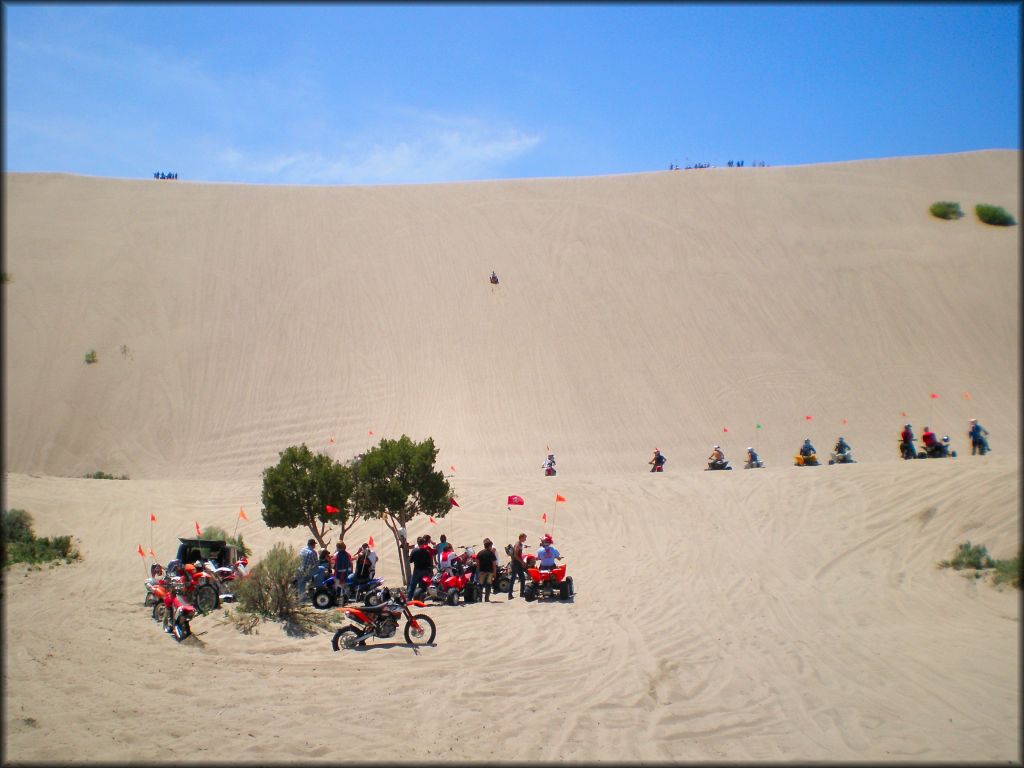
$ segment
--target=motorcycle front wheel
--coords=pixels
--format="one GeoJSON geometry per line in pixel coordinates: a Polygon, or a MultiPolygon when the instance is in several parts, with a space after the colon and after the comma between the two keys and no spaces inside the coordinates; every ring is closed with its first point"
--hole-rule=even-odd
{"type": "Polygon", "coordinates": [[[411,645],[429,645],[433,643],[436,633],[436,627],[432,619],[428,616],[424,614],[417,614],[412,616],[412,620],[406,623],[404,635],[406,642],[411,645]],[[419,625],[418,628],[413,626],[413,620],[419,625]]]}
{"type": "Polygon", "coordinates": [[[337,630],[332,639],[332,647],[334,651],[345,650],[349,650],[356,647],[359,634],[355,627],[350,625],[337,630]]]}
{"type": "Polygon", "coordinates": [[[166,610],[166,608],[161,600],[153,605],[152,614],[153,620],[162,624],[166,610]]]}
{"type": "Polygon", "coordinates": [[[186,621],[176,621],[173,626],[173,634],[176,640],[180,642],[187,638],[191,634],[190,629],[190,624],[186,621]]]}

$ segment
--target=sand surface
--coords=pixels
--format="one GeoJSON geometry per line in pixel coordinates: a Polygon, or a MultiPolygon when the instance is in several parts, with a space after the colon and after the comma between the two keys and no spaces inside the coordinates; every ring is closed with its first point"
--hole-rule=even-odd
{"type": "MultiPolygon", "coordinates": [[[[935,566],[967,539],[1006,559],[1020,550],[1019,227],[991,228],[973,217],[975,203],[1000,204],[1020,220],[1019,152],[996,151],[785,168],[707,169],[605,177],[390,187],[271,187],[4,174],[4,507],[30,510],[39,535],[75,534],[85,560],[38,572],[18,565],[4,573],[4,758],[9,761],[361,761],[351,744],[388,735],[388,760],[620,761],[1020,761],[1020,595],[935,566]],[[251,519],[239,527],[258,558],[277,541],[299,549],[307,533],[266,528],[260,517],[261,473],[285,447],[303,442],[340,460],[402,433],[434,439],[460,505],[438,527],[416,520],[410,533],[445,533],[459,545],[552,532],[579,590],[574,603],[434,606],[438,643],[419,652],[380,640],[364,651],[333,654],[327,634],[297,640],[272,624],[243,636],[216,614],[195,621],[196,636],[180,645],[161,633],[141,605],[146,567],[135,551],[139,543],[165,563],[196,523],[233,529],[241,506],[251,519]],[[895,445],[904,421],[951,435],[958,459],[902,462],[895,445]],[[853,445],[860,464],[797,469],[790,459],[806,436],[825,454],[841,433],[853,445]],[[701,472],[713,442],[740,467],[745,446],[756,443],[766,470],[701,472]],[[971,416],[991,430],[992,455],[971,458],[965,434],[971,416]],[[967,215],[947,223],[927,214],[935,200],[958,200],[967,215]],[[544,479],[538,467],[549,448],[558,456],[559,476],[544,479]],[[655,445],[670,459],[662,476],[645,471],[655,445]],[[95,470],[131,476],[126,482],[82,479],[95,470]],[[505,496],[515,493],[527,503],[508,511],[505,496]]],[[[377,539],[381,575],[395,583],[399,567],[382,523],[361,523],[347,540],[377,539]]]]}

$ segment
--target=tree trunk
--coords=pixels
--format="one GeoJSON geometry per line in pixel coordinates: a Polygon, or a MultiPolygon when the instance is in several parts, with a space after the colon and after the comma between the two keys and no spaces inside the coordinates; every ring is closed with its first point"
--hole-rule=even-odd
{"type": "Polygon", "coordinates": [[[408,561],[408,544],[399,534],[399,528],[405,528],[391,514],[387,513],[384,516],[385,523],[392,533],[396,544],[399,560],[403,575],[403,584],[407,585],[411,576],[410,565],[408,561]]]}

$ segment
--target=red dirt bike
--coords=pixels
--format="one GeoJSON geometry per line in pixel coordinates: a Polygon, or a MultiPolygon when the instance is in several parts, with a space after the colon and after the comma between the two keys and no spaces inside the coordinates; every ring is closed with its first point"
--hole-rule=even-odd
{"type": "Polygon", "coordinates": [[[389,589],[384,588],[386,601],[376,606],[345,606],[340,609],[352,623],[337,630],[332,639],[333,651],[354,649],[358,646],[365,646],[366,640],[373,637],[385,639],[396,636],[400,620],[404,616],[407,621],[404,630],[404,637],[407,644],[414,645],[427,645],[432,644],[436,635],[436,627],[432,619],[425,614],[412,614],[408,606],[425,607],[424,602],[417,600],[407,601],[403,590],[397,590],[392,594],[389,589]]]}
{"type": "Polygon", "coordinates": [[[173,586],[166,590],[161,607],[164,609],[162,613],[162,623],[165,631],[169,631],[179,643],[191,634],[190,622],[196,616],[196,608],[185,599],[182,588],[173,586]]]}
{"type": "Polygon", "coordinates": [[[528,602],[543,598],[557,597],[562,601],[571,599],[575,594],[572,577],[565,577],[566,565],[558,565],[551,569],[542,569],[535,564],[536,560],[532,556],[527,559],[527,572],[529,579],[522,591],[523,598],[528,602]]]}
{"type": "Polygon", "coordinates": [[[217,582],[212,576],[204,572],[197,571],[194,575],[186,571],[182,571],[180,576],[173,576],[168,579],[168,584],[180,590],[193,606],[205,615],[219,606],[219,591],[217,582]]]}

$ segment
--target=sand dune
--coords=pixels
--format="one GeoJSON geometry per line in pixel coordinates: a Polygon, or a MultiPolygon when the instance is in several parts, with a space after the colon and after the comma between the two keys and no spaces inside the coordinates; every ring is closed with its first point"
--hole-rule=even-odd
{"type": "MultiPolygon", "coordinates": [[[[394,747],[385,759],[640,760],[1019,760],[1019,596],[934,567],[963,540],[984,543],[997,558],[1019,551],[1019,228],[990,228],[973,218],[974,203],[1001,204],[1019,220],[1019,152],[994,151],[789,168],[710,169],[607,177],[370,188],[262,187],[5,173],[4,507],[30,510],[40,535],[72,533],[82,539],[83,563],[39,572],[16,567],[5,575],[5,753],[9,760],[363,760],[350,747],[390,726],[394,747]],[[278,540],[299,548],[304,533],[267,529],[259,519],[261,470],[299,441],[341,459],[400,433],[435,439],[461,505],[437,528],[461,544],[553,530],[580,591],[574,604],[505,603],[429,609],[439,625],[438,644],[419,653],[383,642],[362,653],[332,654],[327,637],[291,639],[273,625],[244,637],[215,616],[196,620],[197,638],[180,646],[162,636],[140,606],[145,568],[134,549],[151,541],[164,563],[196,521],[232,529],[241,505],[252,519],[240,528],[259,556],[278,540]],[[904,420],[949,434],[962,455],[954,461],[900,462],[895,437],[904,420]],[[806,435],[825,453],[840,433],[854,445],[859,465],[797,469],[790,458],[806,435]],[[717,442],[734,461],[754,442],[769,466],[759,472],[703,473],[703,458],[717,442]],[[991,456],[964,456],[966,420],[975,415],[993,432],[991,456]],[[325,728],[313,707],[332,713],[342,690],[368,715],[325,728]],[[936,220],[926,210],[935,200],[959,200],[967,215],[955,223],[936,220]],[[152,731],[185,697],[194,705],[157,743],[152,731]],[[670,458],[663,476],[644,471],[654,445],[670,458]],[[559,457],[558,478],[537,476],[548,445],[559,457]],[[80,479],[96,469],[132,477],[128,482],[80,479]],[[508,493],[522,494],[528,504],[509,513],[508,493]]],[[[381,545],[381,573],[392,582],[399,574],[392,547],[381,545]]],[[[366,523],[348,538],[386,540],[383,525],[366,523]]]]}

